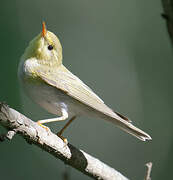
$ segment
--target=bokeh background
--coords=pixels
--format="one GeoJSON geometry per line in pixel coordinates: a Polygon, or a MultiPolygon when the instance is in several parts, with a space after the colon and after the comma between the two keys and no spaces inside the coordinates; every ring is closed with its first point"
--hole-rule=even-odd
{"type": "MultiPolygon", "coordinates": [[[[137,0],[126,1],[118,0],[109,0],[105,1],[95,0],[88,0],[84,1],[78,0],[69,1],[59,0],[52,0],[48,1],[42,0],[33,0],[27,1],[25,0],[1,1],[0,13],[0,101],[5,101],[12,107],[23,113],[34,120],[47,117],[47,113],[40,110],[36,111],[36,105],[31,104],[30,100],[24,97],[20,90],[17,78],[17,68],[20,58],[28,44],[29,41],[41,31],[41,24],[42,20],[46,21],[47,28],[58,35],[63,47],[64,64],[75,74],[79,77],[97,93],[112,108],[130,117],[134,124],[147,132],[152,136],[153,141],[144,143],[123,132],[111,124],[99,119],[83,117],[79,118],[68,129],[64,134],[68,139],[70,143],[96,157],[118,170],[129,178],[137,180],[143,179],[146,171],[145,162],[153,161],[152,178],[157,180],[168,179],[173,179],[173,176],[171,171],[173,159],[172,153],[173,147],[173,113],[172,109],[173,105],[172,96],[173,89],[172,80],[173,73],[172,69],[173,63],[173,57],[171,44],[166,28],[165,21],[161,18],[162,8],[161,2],[156,0],[149,1],[137,0]]],[[[16,179],[21,180],[40,179],[44,180],[49,179],[53,180],[62,179],[62,174],[67,170],[72,180],[89,180],[90,178],[73,169],[66,167],[61,161],[56,159],[47,153],[32,145],[27,144],[21,137],[17,136],[11,141],[6,141],[0,144],[0,179],[16,179]]],[[[49,125],[53,131],[57,132],[62,127],[65,122],[50,124],[49,125]]],[[[5,131],[0,127],[0,132],[5,131]]]]}

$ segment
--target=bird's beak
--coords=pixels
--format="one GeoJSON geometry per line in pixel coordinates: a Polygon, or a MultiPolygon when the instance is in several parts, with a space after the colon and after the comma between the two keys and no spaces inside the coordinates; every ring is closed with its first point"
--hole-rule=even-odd
{"type": "Polygon", "coordinates": [[[45,22],[42,22],[42,37],[45,37],[47,32],[45,22]]]}

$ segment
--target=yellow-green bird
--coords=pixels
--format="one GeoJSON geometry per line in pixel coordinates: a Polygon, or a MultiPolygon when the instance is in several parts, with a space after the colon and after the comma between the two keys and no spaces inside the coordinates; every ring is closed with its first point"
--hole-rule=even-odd
{"type": "Polygon", "coordinates": [[[84,115],[92,117],[98,117],[111,122],[117,126],[121,129],[143,141],[147,140],[151,140],[151,137],[146,133],[133,125],[129,119],[122,115],[114,111],[105,104],[102,99],[97,96],[93,91],[76,76],[71,73],[62,63],[62,47],[59,40],[56,35],[51,32],[46,30],[44,21],[42,27],[42,32],[37,36],[30,42],[23,55],[19,64],[18,71],[18,76],[21,83],[26,93],[30,96],[32,100],[50,113],[57,115],[57,118],[41,120],[37,122],[44,127],[46,127],[41,124],[45,123],[57,121],[61,121],[65,120],[69,117],[69,120],[65,126],[61,130],[58,134],[63,140],[62,133],[67,126],[77,117],[84,115]]]}

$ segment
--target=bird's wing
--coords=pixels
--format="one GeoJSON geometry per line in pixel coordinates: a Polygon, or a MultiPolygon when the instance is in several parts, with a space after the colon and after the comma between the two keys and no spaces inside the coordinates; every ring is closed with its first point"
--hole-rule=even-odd
{"type": "Polygon", "coordinates": [[[66,93],[68,95],[74,98],[80,102],[104,114],[117,119],[121,119],[120,118],[126,121],[131,122],[129,119],[122,115],[116,112],[115,112],[106,105],[101,98],[100,98],[85,84],[76,76],[74,75],[64,67],[66,69],[53,72],[45,72],[39,69],[37,74],[41,79],[50,85],[59,89],[66,93]]]}

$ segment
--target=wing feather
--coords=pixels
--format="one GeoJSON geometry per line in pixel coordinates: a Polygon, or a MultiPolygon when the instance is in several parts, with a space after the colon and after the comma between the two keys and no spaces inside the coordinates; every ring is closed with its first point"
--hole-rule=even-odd
{"type": "Polygon", "coordinates": [[[41,79],[50,85],[55,87],[66,93],[68,95],[72,97],[86,105],[104,114],[114,118],[117,119],[122,119],[126,121],[131,122],[129,119],[115,112],[106,105],[101,98],[100,98],[85,84],[76,76],[74,75],[64,67],[64,69],[59,70],[51,72],[45,72],[39,69],[37,74],[41,79]]]}

